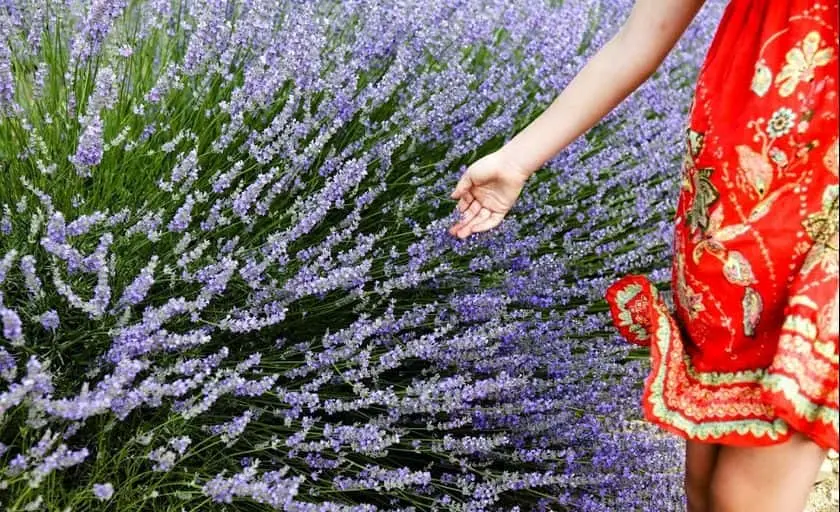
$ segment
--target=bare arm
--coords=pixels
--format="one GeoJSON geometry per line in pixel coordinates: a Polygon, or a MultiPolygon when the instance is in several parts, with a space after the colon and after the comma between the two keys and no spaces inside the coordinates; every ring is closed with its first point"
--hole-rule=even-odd
{"type": "Polygon", "coordinates": [[[507,160],[519,171],[531,175],[570,143],[593,126],[622,101],[651,75],[661,63],[699,10],[705,0],[637,0],[627,20],[617,34],[599,50],[557,98],[548,109],[517,135],[501,151],[507,160]]]}
{"type": "Polygon", "coordinates": [[[702,5],[705,0],[637,0],[627,20],[618,33],[591,59],[544,113],[518,134],[501,149],[474,162],[461,177],[451,195],[458,203],[461,219],[450,227],[450,233],[461,238],[490,229],[498,225],[513,206],[528,178],[566,146],[594,125],[624,99],[654,72],[679,38],[702,5]]]}

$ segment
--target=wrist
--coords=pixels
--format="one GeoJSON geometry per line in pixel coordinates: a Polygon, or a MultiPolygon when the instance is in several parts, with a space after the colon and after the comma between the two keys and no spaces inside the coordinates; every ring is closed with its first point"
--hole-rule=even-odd
{"type": "Polygon", "coordinates": [[[540,167],[528,163],[523,157],[522,153],[515,148],[509,142],[498,151],[499,156],[502,161],[504,168],[525,180],[526,180],[537,171],[540,167]]]}

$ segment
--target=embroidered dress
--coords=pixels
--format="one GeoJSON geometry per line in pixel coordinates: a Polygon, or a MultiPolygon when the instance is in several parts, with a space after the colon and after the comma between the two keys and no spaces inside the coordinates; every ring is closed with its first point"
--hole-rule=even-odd
{"type": "Polygon", "coordinates": [[[838,165],[838,8],[837,1],[773,0],[733,0],[729,3],[698,79],[687,132],[687,145],[676,217],[672,287],[675,306],[673,315],[648,279],[636,275],[623,278],[606,291],[615,325],[630,342],[651,347],[652,370],[644,385],[643,406],[647,419],[688,439],[739,446],[757,446],[781,443],[797,430],[824,447],[838,449],[838,165]]]}

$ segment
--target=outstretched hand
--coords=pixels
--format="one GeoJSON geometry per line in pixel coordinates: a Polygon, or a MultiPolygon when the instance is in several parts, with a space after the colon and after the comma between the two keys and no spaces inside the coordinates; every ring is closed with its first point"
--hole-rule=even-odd
{"type": "Polygon", "coordinates": [[[529,175],[509,161],[498,151],[476,161],[463,174],[451,195],[452,199],[458,199],[457,209],[461,212],[462,218],[448,230],[451,234],[463,239],[474,233],[486,231],[498,226],[516,202],[529,175]]]}

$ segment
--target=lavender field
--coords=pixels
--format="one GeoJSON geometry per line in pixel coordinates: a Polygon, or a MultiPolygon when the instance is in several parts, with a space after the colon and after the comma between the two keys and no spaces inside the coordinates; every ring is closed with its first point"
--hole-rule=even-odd
{"type": "Polygon", "coordinates": [[[638,402],[646,355],[629,351],[610,327],[602,293],[615,277],[630,271],[651,273],[662,284],[668,281],[670,226],[692,83],[721,6],[710,4],[653,79],[594,130],[563,153],[530,181],[516,209],[499,229],[460,242],[446,233],[456,204],[447,197],[464,166],[497,147],[546,107],[593,51],[616,31],[632,0],[1,0],[0,13],[0,511],[297,511],[682,510],[680,443],[639,423],[638,402]]]}

